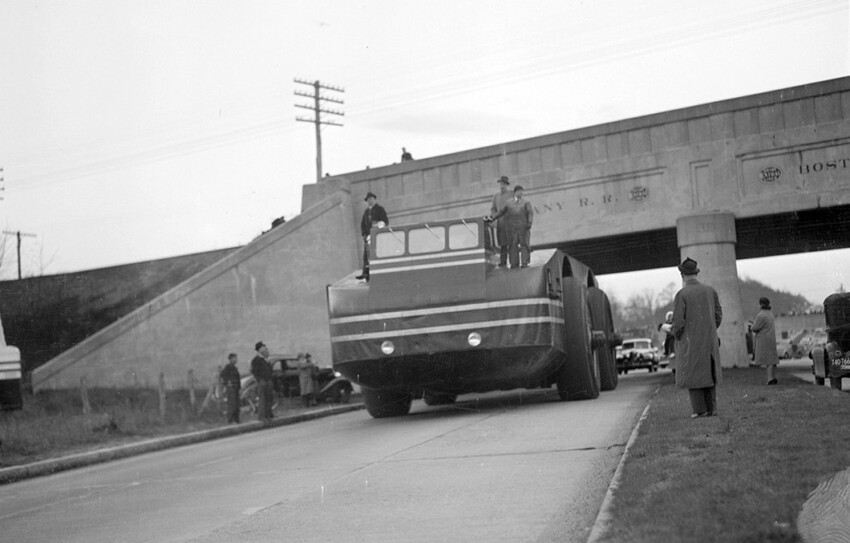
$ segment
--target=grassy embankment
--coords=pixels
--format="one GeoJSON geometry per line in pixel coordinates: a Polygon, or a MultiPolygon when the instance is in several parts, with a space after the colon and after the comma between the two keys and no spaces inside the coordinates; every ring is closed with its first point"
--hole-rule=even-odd
{"type": "Polygon", "coordinates": [[[821,482],[850,465],[850,395],[794,378],[779,366],[779,386],[765,386],[764,370],[756,368],[725,370],[718,391],[719,417],[692,419],[687,391],[675,387],[671,378],[660,387],[623,469],[620,485],[613,497],[613,522],[602,541],[655,542],[659,541],[694,542],[729,541],[800,541],[795,518],[812,490],[821,482]]]}
{"type": "MultiPolygon", "coordinates": [[[[161,436],[179,435],[226,425],[223,404],[212,401],[202,413],[197,414],[207,391],[196,391],[196,406],[192,408],[189,391],[181,390],[167,392],[164,420],[160,415],[159,391],[147,389],[92,389],[87,392],[92,414],[84,415],[80,391],[46,391],[24,396],[24,410],[0,412],[0,468],[19,465],[56,457],[134,442],[161,436]]],[[[278,413],[303,411],[299,398],[285,398],[276,409],[278,413]]],[[[255,420],[256,415],[242,411],[242,422],[255,420]]]]}

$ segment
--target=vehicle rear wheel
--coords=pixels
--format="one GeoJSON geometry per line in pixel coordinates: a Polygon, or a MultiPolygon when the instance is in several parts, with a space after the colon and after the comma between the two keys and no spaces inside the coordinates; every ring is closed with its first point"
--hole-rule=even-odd
{"type": "Polygon", "coordinates": [[[593,330],[604,332],[605,338],[604,343],[596,347],[599,362],[600,386],[601,391],[608,391],[616,389],[618,382],[618,371],[616,365],[616,359],[614,351],[615,345],[613,344],[614,336],[613,321],[610,304],[607,295],[601,290],[592,286],[588,291],[588,301],[590,308],[593,330]]]}
{"type": "Polygon", "coordinates": [[[832,388],[838,390],[842,390],[842,378],[837,378],[829,377],[831,389],[832,388]]]}
{"type": "Polygon", "coordinates": [[[401,416],[407,415],[411,409],[412,397],[410,393],[399,392],[362,387],[362,391],[366,408],[370,415],[374,418],[383,418],[401,416]]]}
{"type": "Polygon", "coordinates": [[[324,395],[325,398],[332,403],[345,404],[349,403],[352,392],[351,384],[344,383],[337,383],[329,390],[324,395]]]}
{"type": "Polygon", "coordinates": [[[581,400],[598,398],[600,390],[600,376],[599,361],[596,350],[592,349],[592,328],[586,290],[573,281],[565,281],[563,299],[564,303],[565,333],[565,360],[557,374],[557,388],[561,400],[581,400]]]}

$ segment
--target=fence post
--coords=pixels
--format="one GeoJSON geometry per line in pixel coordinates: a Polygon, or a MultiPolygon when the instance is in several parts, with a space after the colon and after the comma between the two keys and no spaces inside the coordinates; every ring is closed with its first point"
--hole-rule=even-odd
{"type": "Polygon", "coordinates": [[[163,422],[165,421],[166,413],[166,400],[165,381],[164,374],[162,371],[159,375],[159,384],[158,388],[159,394],[159,409],[160,421],[163,422]]]}
{"type": "Polygon", "coordinates": [[[193,369],[188,369],[188,380],[189,392],[190,406],[193,413],[196,411],[196,406],[195,385],[194,374],[193,369]]]}
{"type": "Polygon", "coordinates": [[[80,392],[81,396],[82,406],[83,415],[88,416],[91,412],[91,408],[88,397],[86,378],[81,376],[80,383],[80,392]]]}

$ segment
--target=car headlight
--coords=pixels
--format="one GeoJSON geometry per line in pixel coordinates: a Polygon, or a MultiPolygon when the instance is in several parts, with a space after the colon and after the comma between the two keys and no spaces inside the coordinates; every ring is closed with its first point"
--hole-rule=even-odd
{"type": "Polygon", "coordinates": [[[394,352],[395,348],[395,347],[392,341],[388,340],[385,340],[381,345],[381,351],[386,355],[390,355],[394,352]]]}
{"type": "Polygon", "coordinates": [[[480,345],[482,341],[482,338],[480,334],[476,332],[471,332],[468,336],[467,340],[469,345],[473,347],[476,347],[480,345]]]}

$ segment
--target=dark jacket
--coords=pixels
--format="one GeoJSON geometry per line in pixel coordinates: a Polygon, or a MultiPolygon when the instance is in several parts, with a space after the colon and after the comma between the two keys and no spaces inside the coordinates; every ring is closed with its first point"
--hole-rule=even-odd
{"type": "Polygon", "coordinates": [[[363,214],[361,221],[361,235],[364,237],[370,234],[373,223],[382,221],[387,225],[389,225],[389,221],[385,209],[376,203],[372,208],[367,207],[363,214]]]}
{"type": "Polygon", "coordinates": [[[271,380],[273,374],[271,364],[265,358],[260,355],[256,355],[252,360],[251,365],[251,372],[257,381],[264,380],[271,380]]]}
{"type": "Polygon", "coordinates": [[[494,220],[504,217],[505,226],[512,231],[522,230],[531,228],[533,220],[533,208],[530,202],[524,199],[520,200],[513,198],[508,201],[497,214],[493,216],[494,220]]]}
{"type": "Polygon", "coordinates": [[[227,363],[229,364],[225,365],[220,374],[220,378],[222,382],[225,386],[231,385],[236,387],[239,391],[241,384],[239,371],[234,364],[227,363]]]}

